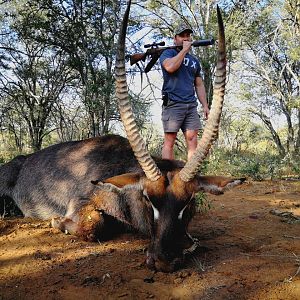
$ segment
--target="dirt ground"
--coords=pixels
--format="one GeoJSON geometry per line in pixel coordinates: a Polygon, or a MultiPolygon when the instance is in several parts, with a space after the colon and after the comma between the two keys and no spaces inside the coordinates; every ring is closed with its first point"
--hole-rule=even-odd
{"type": "Polygon", "coordinates": [[[144,264],[147,241],[135,235],[126,234],[107,242],[99,243],[88,243],[79,240],[70,235],[65,235],[49,227],[48,222],[35,221],[28,219],[8,219],[0,220],[0,299],[169,299],[276,299],[291,300],[300,299],[300,181],[280,181],[276,182],[249,182],[221,196],[209,196],[212,207],[207,213],[197,213],[190,226],[190,233],[200,240],[201,246],[193,255],[187,258],[185,267],[171,274],[149,271],[144,264]]]}

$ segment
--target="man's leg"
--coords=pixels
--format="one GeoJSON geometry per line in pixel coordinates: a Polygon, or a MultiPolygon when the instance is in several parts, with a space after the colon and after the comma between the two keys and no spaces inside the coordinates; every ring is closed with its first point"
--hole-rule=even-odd
{"type": "Polygon", "coordinates": [[[189,130],[189,129],[185,131],[184,134],[186,142],[188,154],[188,161],[191,158],[195,151],[197,146],[197,140],[198,130],[189,130]]]}
{"type": "Polygon", "coordinates": [[[164,142],[162,150],[162,158],[165,159],[174,159],[174,153],[173,149],[175,142],[177,134],[176,132],[168,132],[164,134],[164,142]]]}

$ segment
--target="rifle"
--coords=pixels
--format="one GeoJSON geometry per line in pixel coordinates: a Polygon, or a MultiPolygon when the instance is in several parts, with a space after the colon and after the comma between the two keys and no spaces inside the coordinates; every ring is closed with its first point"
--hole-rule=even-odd
{"type": "MultiPolygon", "coordinates": [[[[152,57],[150,61],[147,65],[145,69],[145,73],[149,72],[160,56],[164,50],[169,49],[176,49],[181,50],[182,46],[175,46],[157,47],[160,46],[164,46],[166,42],[160,42],[158,43],[148,44],[143,47],[146,48],[151,48],[146,51],[146,52],[142,53],[138,53],[131,55],[130,56],[130,65],[136,64],[140,61],[146,62],[145,61],[148,56],[152,57]]],[[[213,45],[215,42],[213,38],[209,39],[194,41],[191,45],[195,47],[213,45]]]]}

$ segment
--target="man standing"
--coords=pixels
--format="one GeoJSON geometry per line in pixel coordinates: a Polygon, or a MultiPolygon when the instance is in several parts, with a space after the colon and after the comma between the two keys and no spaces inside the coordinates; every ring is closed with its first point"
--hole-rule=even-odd
{"type": "Polygon", "coordinates": [[[181,129],[185,137],[188,153],[188,159],[192,156],[196,149],[197,145],[197,135],[200,128],[200,122],[197,110],[197,105],[196,94],[203,107],[205,120],[210,112],[207,104],[205,87],[200,74],[201,69],[200,64],[197,58],[189,53],[192,44],[191,39],[192,30],[186,26],[182,26],[175,32],[174,41],[175,46],[182,46],[182,50],[170,49],[165,50],[160,57],[160,61],[162,68],[164,81],[162,91],[163,100],[162,119],[164,131],[164,143],[162,151],[162,158],[170,159],[174,159],[174,154],[173,149],[178,131],[181,129]]]}

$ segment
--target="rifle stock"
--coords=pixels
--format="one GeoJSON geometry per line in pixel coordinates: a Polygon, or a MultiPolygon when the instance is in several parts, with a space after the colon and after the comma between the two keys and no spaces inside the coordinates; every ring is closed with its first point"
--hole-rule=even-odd
{"type": "Polygon", "coordinates": [[[138,62],[142,60],[143,61],[145,61],[147,56],[147,52],[143,53],[138,53],[131,55],[130,56],[130,65],[136,64],[138,62]]]}

